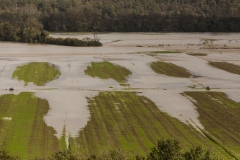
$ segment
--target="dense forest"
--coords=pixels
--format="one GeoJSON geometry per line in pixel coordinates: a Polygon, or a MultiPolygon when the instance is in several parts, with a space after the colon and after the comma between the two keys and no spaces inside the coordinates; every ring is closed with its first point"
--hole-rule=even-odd
{"type": "MultiPolygon", "coordinates": [[[[108,31],[113,32],[140,32],[156,32],[161,31],[186,32],[240,32],[240,0],[0,0],[0,31],[6,29],[6,25],[11,25],[7,27],[10,31],[21,31],[17,33],[22,35],[22,36],[27,38],[41,29],[52,31],[79,31],[90,32],[94,31],[104,32],[108,31]]],[[[39,31],[39,39],[41,39],[41,35],[39,31]]]]}

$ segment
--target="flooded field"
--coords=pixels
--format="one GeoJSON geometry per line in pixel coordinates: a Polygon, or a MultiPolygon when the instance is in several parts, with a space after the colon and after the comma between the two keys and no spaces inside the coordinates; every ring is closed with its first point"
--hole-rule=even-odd
{"type": "MultiPolygon", "coordinates": [[[[223,92],[231,99],[240,103],[240,75],[232,73],[210,66],[208,62],[228,62],[233,64],[240,65],[240,33],[219,33],[215,34],[209,33],[116,33],[100,34],[99,32],[98,37],[103,44],[103,47],[72,47],[49,45],[31,44],[27,44],[4,42],[0,42],[0,95],[11,94],[18,94],[22,92],[33,92],[35,96],[44,99],[48,101],[50,109],[44,117],[46,124],[54,129],[56,137],[61,138],[64,126],[66,135],[66,143],[68,144],[68,137],[78,137],[79,131],[86,126],[90,118],[90,112],[88,108],[88,101],[85,97],[92,98],[96,96],[101,92],[110,91],[136,92],[140,96],[144,96],[156,104],[159,110],[165,112],[171,116],[186,124],[190,124],[198,130],[204,130],[204,126],[199,120],[199,114],[197,111],[192,99],[181,94],[186,91],[206,91],[206,86],[210,87],[211,91],[223,92]],[[61,71],[61,76],[56,79],[49,82],[44,86],[37,86],[30,82],[26,87],[24,81],[19,81],[11,77],[16,67],[25,65],[31,62],[47,62],[55,65],[61,71]],[[123,86],[113,79],[106,79],[94,78],[85,74],[84,70],[93,62],[102,62],[105,61],[122,66],[133,72],[127,79],[128,86],[123,86]],[[158,74],[151,69],[151,63],[156,61],[168,62],[184,68],[191,74],[191,78],[186,78],[170,77],[163,74],[158,74]],[[8,91],[12,86],[15,91],[8,91]],[[166,52],[164,51],[171,51],[177,53],[166,52]],[[197,54],[205,54],[204,56],[197,54]]],[[[58,33],[54,33],[50,36],[57,37],[69,37],[82,39],[86,37],[93,38],[93,34],[58,33]]]]}

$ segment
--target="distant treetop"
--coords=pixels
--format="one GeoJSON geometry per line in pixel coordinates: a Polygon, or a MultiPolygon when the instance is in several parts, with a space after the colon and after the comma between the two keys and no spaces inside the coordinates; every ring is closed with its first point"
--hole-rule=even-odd
{"type": "Polygon", "coordinates": [[[198,31],[240,31],[240,5],[239,0],[137,0],[60,0],[14,0],[8,1],[4,0],[0,0],[0,24],[4,22],[8,22],[19,27],[23,25],[29,17],[36,18],[45,30],[52,31],[117,31],[198,31]]]}

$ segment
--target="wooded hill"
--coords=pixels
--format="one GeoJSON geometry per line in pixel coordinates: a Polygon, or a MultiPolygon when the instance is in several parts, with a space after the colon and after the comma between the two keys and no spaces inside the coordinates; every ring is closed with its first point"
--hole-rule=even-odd
{"type": "Polygon", "coordinates": [[[28,26],[32,23],[39,28],[40,24],[45,30],[52,31],[98,31],[137,32],[142,31],[146,32],[151,31],[171,31],[220,32],[240,32],[240,0],[0,0],[0,23],[9,22],[14,28],[28,26]],[[35,23],[39,21],[39,26],[35,23]]]}

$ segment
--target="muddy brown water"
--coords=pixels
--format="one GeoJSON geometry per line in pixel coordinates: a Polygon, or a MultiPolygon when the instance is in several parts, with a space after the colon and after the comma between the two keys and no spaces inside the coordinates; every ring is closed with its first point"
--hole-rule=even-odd
{"type": "MultiPolygon", "coordinates": [[[[67,135],[76,136],[79,130],[86,125],[90,115],[87,107],[88,103],[85,97],[91,97],[95,96],[101,91],[129,91],[140,92],[137,94],[146,96],[156,104],[159,109],[178,119],[183,122],[188,122],[203,128],[198,119],[198,114],[190,100],[180,94],[185,91],[194,90],[204,90],[204,87],[209,86],[214,90],[227,93],[230,98],[240,102],[240,83],[240,76],[223,71],[212,67],[208,65],[208,61],[225,61],[237,64],[240,64],[240,50],[236,49],[201,49],[208,45],[227,46],[236,48],[240,46],[240,33],[222,33],[218,34],[206,33],[116,33],[100,34],[99,32],[98,37],[103,44],[103,47],[73,47],[49,45],[31,44],[4,42],[0,42],[0,94],[17,94],[21,92],[34,92],[37,97],[48,99],[50,106],[50,110],[44,118],[47,124],[55,129],[57,138],[61,136],[65,124],[67,135]],[[31,83],[25,86],[23,81],[12,79],[12,74],[18,65],[23,65],[30,62],[47,62],[55,64],[60,70],[62,74],[59,78],[40,87],[31,83]],[[120,86],[117,82],[111,79],[105,80],[97,78],[93,78],[84,74],[85,67],[93,62],[106,61],[121,65],[129,69],[133,74],[127,78],[130,87],[120,86]],[[159,60],[176,64],[185,68],[198,78],[175,78],[156,74],[150,67],[150,63],[159,60]],[[179,51],[183,53],[171,54],[147,55],[153,51],[166,51],[164,50],[179,51]],[[202,57],[188,55],[187,53],[205,53],[209,55],[202,57]],[[7,91],[11,86],[16,90],[12,92],[7,91]],[[193,89],[188,87],[196,85],[200,89],[193,89]],[[208,39],[208,44],[205,43],[208,39]]],[[[91,33],[84,34],[58,33],[54,33],[50,36],[57,37],[69,37],[82,39],[86,37],[93,38],[91,33]]]]}

